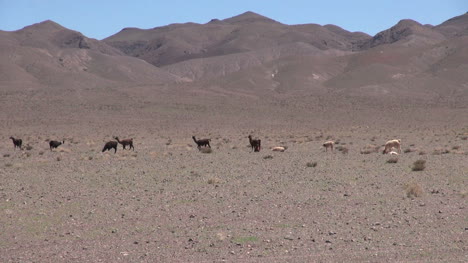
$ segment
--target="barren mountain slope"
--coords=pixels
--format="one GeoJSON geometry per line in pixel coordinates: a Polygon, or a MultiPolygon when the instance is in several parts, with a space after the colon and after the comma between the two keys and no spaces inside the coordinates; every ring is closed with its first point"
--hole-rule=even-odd
{"type": "Polygon", "coordinates": [[[115,85],[119,83],[156,83],[176,81],[178,78],[155,67],[141,60],[126,56],[118,50],[100,41],[84,37],[81,33],[66,29],[50,20],[13,32],[0,32],[2,36],[0,52],[0,67],[4,69],[0,76],[1,85],[6,85],[10,82],[21,82],[28,81],[32,85],[38,84],[46,86],[73,86],[94,87],[104,85],[115,85]]]}
{"type": "Polygon", "coordinates": [[[237,16],[223,20],[213,20],[204,25],[191,23],[183,24],[175,24],[147,30],[135,29],[126,29],[104,40],[108,44],[118,48],[127,54],[142,58],[150,63],[159,66],[171,64],[196,58],[205,58],[222,55],[252,51],[280,45],[304,42],[324,50],[331,49],[350,50],[354,42],[371,38],[366,34],[345,32],[336,29],[328,30],[326,26],[312,25],[288,26],[254,13],[248,12],[237,16]]]}

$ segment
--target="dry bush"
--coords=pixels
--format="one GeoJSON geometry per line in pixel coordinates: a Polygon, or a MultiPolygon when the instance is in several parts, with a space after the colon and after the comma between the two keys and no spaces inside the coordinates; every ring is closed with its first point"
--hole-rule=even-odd
{"type": "Polygon", "coordinates": [[[372,145],[367,145],[362,149],[361,149],[360,153],[363,154],[377,153],[379,150],[380,146],[372,145]]]}
{"type": "Polygon", "coordinates": [[[416,183],[413,182],[411,183],[406,184],[405,188],[407,197],[409,198],[413,198],[422,196],[423,192],[422,187],[416,183]]]}
{"type": "Polygon", "coordinates": [[[412,148],[408,148],[406,149],[402,152],[407,153],[414,152],[416,150],[410,149],[412,148]]]}
{"type": "Polygon", "coordinates": [[[11,167],[14,165],[11,163],[7,163],[6,162],[5,167],[11,167]]]}
{"type": "Polygon", "coordinates": [[[309,162],[305,165],[308,167],[316,167],[317,166],[317,162],[309,162]]]}
{"type": "Polygon", "coordinates": [[[463,136],[462,135],[461,140],[468,140],[468,136],[463,136]]]}
{"type": "Polygon", "coordinates": [[[339,145],[341,146],[337,146],[336,149],[337,150],[343,153],[343,154],[347,154],[349,151],[350,150],[346,147],[339,145]]]}
{"type": "Polygon", "coordinates": [[[435,155],[447,154],[451,152],[448,149],[438,148],[434,150],[432,154],[435,155]]]}
{"type": "Polygon", "coordinates": [[[454,146],[453,145],[452,150],[458,150],[462,147],[458,145],[454,146]]]}
{"type": "Polygon", "coordinates": [[[3,157],[10,157],[10,154],[4,154],[3,157]]]}
{"type": "Polygon", "coordinates": [[[202,147],[204,148],[200,148],[200,152],[202,153],[209,154],[213,152],[213,151],[212,149],[207,147],[202,147]]]}
{"type": "Polygon", "coordinates": [[[29,151],[33,149],[34,148],[30,145],[27,145],[26,144],[25,149],[29,151]]]}
{"type": "Polygon", "coordinates": [[[41,151],[37,154],[42,155],[44,154],[44,151],[41,151]]]}
{"type": "Polygon", "coordinates": [[[397,157],[393,157],[389,159],[388,158],[387,163],[397,163],[398,162],[398,158],[397,157]]]}
{"type": "Polygon", "coordinates": [[[419,155],[426,155],[426,152],[425,151],[421,151],[420,150],[419,155]]]}
{"type": "Polygon", "coordinates": [[[425,165],[426,161],[421,159],[416,161],[413,164],[412,171],[422,171],[426,168],[425,165]]]}
{"type": "Polygon", "coordinates": [[[212,179],[208,179],[208,184],[219,184],[220,183],[220,179],[216,178],[210,178],[212,179]]]}
{"type": "Polygon", "coordinates": [[[271,155],[267,155],[262,158],[264,159],[273,159],[273,156],[271,155]]]}

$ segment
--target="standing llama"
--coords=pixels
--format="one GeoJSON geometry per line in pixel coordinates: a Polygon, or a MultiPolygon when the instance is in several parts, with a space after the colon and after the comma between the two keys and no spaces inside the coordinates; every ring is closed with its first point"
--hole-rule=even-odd
{"type": "Polygon", "coordinates": [[[21,151],[22,147],[22,139],[17,139],[13,137],[11,137],[9,138],[13,141],[14,147],[15,150],[18,147],[21,151]]]}
{"type": "Polygon", "coordinates": [[[259,152],[261,149],[261,140],[259,139],[252,139],[252,136],[250,135],[247,137],[249,138],[249,142],[253,151],[255,152],[259,152]]]}

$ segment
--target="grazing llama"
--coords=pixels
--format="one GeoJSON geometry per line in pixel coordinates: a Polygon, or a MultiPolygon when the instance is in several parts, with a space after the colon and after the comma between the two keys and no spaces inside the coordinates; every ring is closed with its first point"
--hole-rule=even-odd
{"type": "Polygon", "coordinates": [[[115,150],[114,153],[116,153],[118,147],[116,146],[118,146],[118,142],[116,141],[110,141],[106,143],[102,151],[103,152],[107,151],[105,150],[111,151],[109,150],[113,149],[115,150]]]}
{"type": "Polygon", "coordinates": [[[327,153],[329,147],[333,153],[334,151],[334,142],[332,141],[326,141],[325,143],[324,141],[323,147],[325,147],[327,153]]]}
{"type": "Polygon", "coordinates": [[[385,145],[385,149],[383,150],[383,154],[389,153],[389,152],[393,151],[392,148],[394,148],[398,150],[398,153],[401,153],[401,140],[399,139],[395,139],[393,140],[387,141],[385,145]]]}

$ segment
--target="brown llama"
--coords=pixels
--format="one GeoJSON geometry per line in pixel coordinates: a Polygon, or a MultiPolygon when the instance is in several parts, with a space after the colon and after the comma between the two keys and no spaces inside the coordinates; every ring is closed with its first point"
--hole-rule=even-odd
{"type": "Polygon", "coordinates": [[[198,150],[199,149],[203,146],[204,147],[209,146],[207,147],[211,148],[210,143],[211,139],[201,139],[197,140],[194,135],[193,137],[192,135],[192,137],[194,141],[197,145],[198,150]]]}
{"type": "Polygon", "coordinates": [[[49,142],[50,150],[52,151],[53,148],[56,148],[63,144],[64,144],[64,139],[62,142],[58,141],[55,141],[53,140],[49,142]]]}
{"type": "Polygon", "coordinates": [[[15,149],[18,147],[21,151],[22,147],[22,139],[15,139],[14,137],[10,137],[10,138],[13,142],[14,146],[14,150],[15,149]]]}
{"type": "Polygon", "coordinates": [[[259,139],[252,139],[252,136],[250,135],[247,137],[249,138],[249,142],[253,151],[255,152],[259,152],[261,149],[261,140],[259,139]]]}
{"type": "Polygon", "coordinates": [[[125,148],[126,150],[126,146],[129,146],[129,149],[133,149],[134,150],[133,142],[133,138],[129,139],[118,140],[120,139],[118,137],[114,137],[114,139],[116,139],[118,143],[122,144],[124,150],[125,148]]]}
{"type": "Polygon", "coordinates": [[[331,150],[332,153],[334,150],[334,142],[332,141],[326,141],[325,143],[324,141],[323,148],[324,146],[327,152],[329,147],[331,150]]]}
{"type": "Polygon", "coordinates": [[[103,152],[107,151],[105,150],[111,151],[109,150],[113,149],[115,150],[114,153],[116,153],[118,147],[116,146],[118,146],[118,142],[116,141],[110,141],[106,143],[102,151],[103,152]]]}

